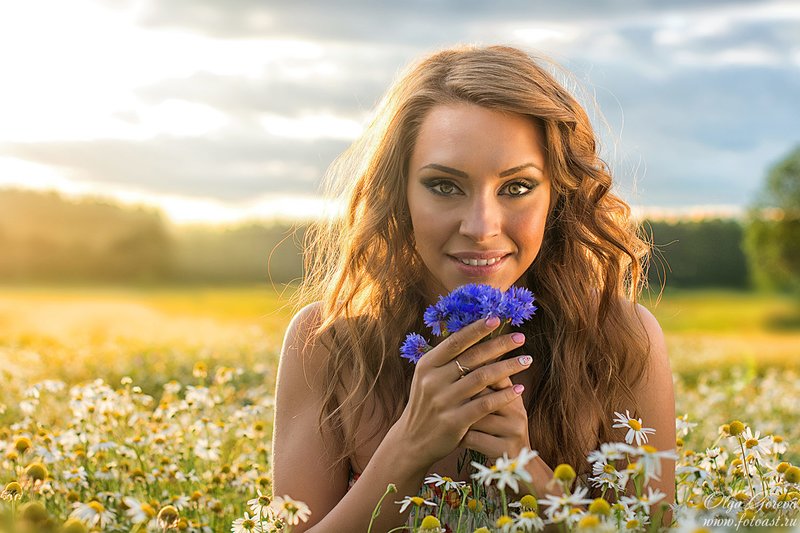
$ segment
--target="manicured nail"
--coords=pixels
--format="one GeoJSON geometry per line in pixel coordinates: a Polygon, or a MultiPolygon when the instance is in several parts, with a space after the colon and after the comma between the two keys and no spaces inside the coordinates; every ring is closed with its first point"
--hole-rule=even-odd
{"type": "Polygon", "coordinates": [[[525,386],[521,384],[517,384],[513,386],[513,389],[516,394],[521,394],[524,390],[525,386]]]}
{"type": "Polygon", "coordinates": [[[487,318],[485,322],[488,327],[495,327],[499,325],[500,321],[499,317],[494,316],[492,317],[487,318]]]}
{"type": "Polygon", "coordinates": [[[530,365],[532,362],[532,357],[527,355],[523,356],[520,356],[518,359],[520,364],[524,366],[530,365]]]}
{"type": "Polygon", "coordinates": [[[516,332],[511,335],[512,340],[516,343],[521,344],[524,342],[525,338],[524,334],[523,334],[519,332],[516,332]]]}

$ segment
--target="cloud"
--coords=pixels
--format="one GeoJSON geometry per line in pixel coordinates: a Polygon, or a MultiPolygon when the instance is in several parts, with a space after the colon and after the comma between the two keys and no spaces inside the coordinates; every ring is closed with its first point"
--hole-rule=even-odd
{"type": "Polygon", "coordinates": [[[315,192],[326,167],[347,146],[348,142],[326,139],[304,142],[255,133],[241,138],[192,138],[158,137],[147,141],[103,140],[89,142],[9,143],[0,146],[0,152],[32,162],[54,166],[64,170],[73,179],[84,182],[114,183],[128,187],[136,187],[159,193],[219,198],[228,201],[241,201],[260,194],[282,192],[307,193],[315,192]]]}
{"type": "Polygon", "coordinates": [[[222,76],[206,72],[199,72],[189,77],[165,79],[139,88],[134,92],[144,104],[155,105],[169,99],[175,99],[204,104],[214,108],[222,109],[240,119],[252,119],[264,113],[278,114],[291,117],[306,113],[330,113],[344,116],[357,117],[367,112],[373,107],[384,90],[390,75],[387,71],[381,76],[374,74],[363,75],[364,68],[353,72],[344,72],[307,79],[289,79],[271,75],[247,78],[236,76],[222,76]]]}
{"type": "MultiPolygon", "coordinates": [[[[6,106],[0,134],[0,155],[56,167],[77,180],[145,189],[161,194],[211,197],[236,203],[265,193],[313,194],[328,164],[347,146],[399,70],[411,60],[440,47],[459,42],[508,43],[554,58],[576,74],[566,88],[587,93],[580,99],[590,106],[594,97],[612,129],[602,137],[609,158],[618,163],[620,187],[639,204],[744,202],[761,181],[766,166],[800,138],[793,117],[800,116],[800,4],[792,2],[640,1],[633,4],[619,0],[550,3],[515,0],[498,5],[474,0],[406,3],[322,2],[175,0],[111,0],[103,5],[136,17],[137,24],[116,22],[103,31],[108,76],[88,78],[102,66],[82,51],[97,46],[94,35],[87,35],[78,49],[66,43],[59,56],[61,79],[24,75],[13,93],[15,102],[36,87],[61,86],[52,98],[35,98],[23,106],[6,106]],[[36,110],[42,122],[28,120],[36,110]]],[[[36,59],[48,58],[43,48],[36,59]]]]}

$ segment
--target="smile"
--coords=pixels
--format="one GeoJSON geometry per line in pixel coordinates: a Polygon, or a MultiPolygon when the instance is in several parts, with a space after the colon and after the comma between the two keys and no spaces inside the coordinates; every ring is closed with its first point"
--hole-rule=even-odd
{"type": "Polygon", "coordinates": [[[510,254],[486,259],[474,259],[458,258],[454,256],[448,256],[458,270],[464,275],[476,278],[494,274],[500,271],[507,261],[510,254]]]}
{"type": "Polygon", "coordinates": [[[501,259],[502,259],[502,256],[488,259],[459,259],[462,263],[466,265],[479,266],[483,266],[492,265],[501,259]]]}

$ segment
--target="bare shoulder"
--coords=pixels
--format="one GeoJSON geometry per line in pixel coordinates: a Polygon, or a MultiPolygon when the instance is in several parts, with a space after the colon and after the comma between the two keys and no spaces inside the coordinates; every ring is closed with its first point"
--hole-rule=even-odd
{"type": "Polygon", "coordinates": [[[284,338],[280,356],[279,377],[282,372],[285,378],[287,373],[293,374],[302,373],[306,386],[314,389],[312,381],[323,370],[327,351],[323,339],[318,338],[317,331],[322,319],[322,307],[321,302],[315,302],[305,306],[296,313],[289,323],[284,338]]]}
{"type": "Polygon", "coordinates": [[[320,341],[317,331],[321,323],[322,309],[318,302],[303,307],[291,320],[285,335],[278,369],[275,396],[275,419],[273,433],[272,465],[273,471],[273,489],[275,494],[286,494],[304,502],[315,511],[308,523],[303,525],[300,531],[316,522],[335,506],[347,490],[347,473],[346,465],[336,464],[331,448],[322,435],[319,418],[326,391],[325,379],[326,361],[330,355],[325,343],[320,341]]]}
{"type": "Polygon", "coordinates": [[[665,371],[671,375],[665,337],[662,329],[658,321],[651,311],[640,304],[636,304],[636,313],[643,326],[649,341],[650,349],[649,348],[648,367],[652,370],[664,372],[665,371]]]}

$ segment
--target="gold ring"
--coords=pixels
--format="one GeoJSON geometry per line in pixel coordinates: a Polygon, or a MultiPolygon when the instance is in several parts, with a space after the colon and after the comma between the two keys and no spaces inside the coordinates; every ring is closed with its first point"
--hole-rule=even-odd
{"type": "Polygon", "coordinates": [[[454,360],[458,368],[461,373],[461,375],[459,379],[464,377],[471,371],[468,367],[461,365],[459,361],[458,360],[454,360]]]}

